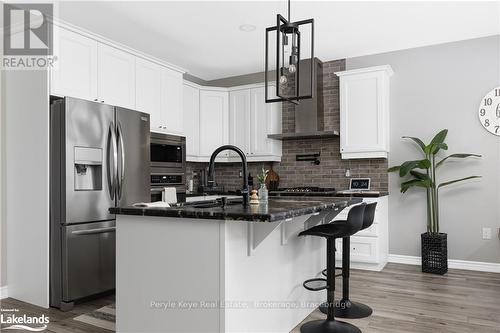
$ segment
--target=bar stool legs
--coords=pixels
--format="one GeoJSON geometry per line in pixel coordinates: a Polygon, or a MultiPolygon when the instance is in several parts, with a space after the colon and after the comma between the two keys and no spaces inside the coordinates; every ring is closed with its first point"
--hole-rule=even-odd
{"type": "Polygon", "coordinates": [[[335,238],[331,237],[327,237],[327,295],[326,312],[327,316],[326,320],[317,320],[308,322],[302,325],[300,329],[301,333],[361,333],[361,330],[354,325],[340,321],[335,320],[335,314],[336,310],[335,306],[335,255],[330,255],[335,253],[335,238]]]}
{"type": "MultiPolygon", "coordinates": [[[[371,315],[373,311],[369,306],[358,302],[352,302],[349,297],[349,288],[350,266],[350,237],[344,237],[342,246],[343,250],[342,263],[342,299],[335,303],[334,312],[335,316],[341,318],[358,319],[367,317],[371,315]]],[[[326,302],[320,305],[320,311],[326,314],[328,311],[326,302]]],[[[335,255],[328,255],[335,258],[335,255]]]]}

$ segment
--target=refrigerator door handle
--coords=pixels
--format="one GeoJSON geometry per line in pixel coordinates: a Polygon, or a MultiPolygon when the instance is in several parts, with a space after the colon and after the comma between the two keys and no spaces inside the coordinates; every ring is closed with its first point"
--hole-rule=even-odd
{"type": "Polygon", "coordinates": [[[118,157],[117,156],[117,141],[114,127],[115,127],[112,121],[109,126],[108,134],[107,157],[107,164],[108,182],[110,198],[113,200],[115,199],[117,170],[118,168],[117,161],[118,157]],[[110,155],[112,155],[112,161],[110,161],[110,155]],[[112,152],[109,150],[112,149],[112,152]]]}
{"type": "Polygon", "coordinates": [[[78,235],[82,235],[97,234],[101,233],[114,232],[116,231],[116,227],[106,227],[102,228],[92,229],[82,230],[72,231],[71,234],[78,235]]]}
{"type": "Polygon", "coordinates": [[[118,122],[117,131],[118,129],[118,139],[120,146],[120,152],[121,150],[120,159],[121,170],[118,174],[117,172],[118,178],[118,199],[120,200],[122,196],[122,191],[123,183],[125,172],[125,155],[124,148],[123,133],[122,129],[121,124],[122,123],[118,122]]]}

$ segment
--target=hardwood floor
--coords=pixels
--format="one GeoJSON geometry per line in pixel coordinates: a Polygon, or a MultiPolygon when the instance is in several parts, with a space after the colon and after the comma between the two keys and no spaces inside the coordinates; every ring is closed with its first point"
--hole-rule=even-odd
{"type": "MultiPolygon", "coordinates": [[[[353,270],[351,274],[351,299],[371,306],[375,312],[367,319],[345,320],[357,326],[365,333],[491,333],[500,333],[500,274],[457,270],[452,270],[444,276],[423,274],[418,266],[388,264],[382,272],[374,272],[353,270]]],[[[45,314],[50,317],[50,323],[46,332],[59,333],[109,333],[110,331],[73,320],[78,315],[89,312],[114,302],[114,297],[107,297],[78,305],[70,312],[64,312],[54,309],[44,309],[9,298],[0,301],[1,308],[16,308],[20,310],[20,314],[37,315],[45,314]]],[[[316,310],[305,321],[325,318],[326,316],[316,310]]],[[[301,332],[299,324],[291,333],[301,332]]],[[[337,290],[341,290],[340,279],[337,279],[337,290]]]]}
{"type": "MultiPolygon", "coordinates": [[[[46,309],[26,303],[10,298],[0,300],[0,307],[3,309],[19,309],[19,311],[16,315],[40,315],[44,314],[49,317],[50,321],[48,325],[48,329],[42,332],[59,333],[110,333],[111,331],[87,324],[72,319],[80,315],[91,312],[97,309],[115,302],[115,298],[113,294],[112,296],[108,296],[76,305],[71,311],[65,312],[60,311],[54,308],[46,309]]],[[[9,325],[2,325],[2,327],[9,325]]]]}
{"type": "MultiPolygon", "coordinates": [[[[345,319],[339,319],[353,324],[359,327],[363,333],[452,333],[500,333],[500,274],[460,270],[451,270],[443,276],[422,273],[419,266],[388,264],[382,272],[375,272],[352,270],[350,279],[351,299],[364,303],[372,307],[374,313],[369,318],[349,320],[345,319]]],[[[327,317],[316,309],[303,323],[311,320],[327,318],[327,317]]],[[[340,296],[341,286],[340,278],[337,278],[336,295],[340,296]]],[[[299,333],[301,323],[291,333],[299,333]]]]}

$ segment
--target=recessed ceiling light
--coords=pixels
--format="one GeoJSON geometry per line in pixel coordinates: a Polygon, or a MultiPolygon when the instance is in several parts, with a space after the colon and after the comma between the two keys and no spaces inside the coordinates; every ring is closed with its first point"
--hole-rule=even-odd
{"type": "Polygon", "coordinates": [[[248,32],[254,31],[256,28],[256,26],[255,25],[247,24],[242,24],[244,25],[240,25],[239,28],[241,31],[248,32]]]}

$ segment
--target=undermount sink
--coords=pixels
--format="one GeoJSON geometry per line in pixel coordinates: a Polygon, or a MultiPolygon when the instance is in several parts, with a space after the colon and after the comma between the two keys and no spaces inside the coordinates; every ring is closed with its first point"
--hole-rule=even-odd
{"type": "MultiPolygon", "coordinates": [[[[183,203],[182,205],[183,207],[198,208],[196,209],[211,208],[222,207],[222,201],[218,200],[214,201],[202,201],[187,203],[183,203]]],[[[226,202],[226,206],[239,205],[243,204],[241,200],[227,200],[226,202]]]]}

